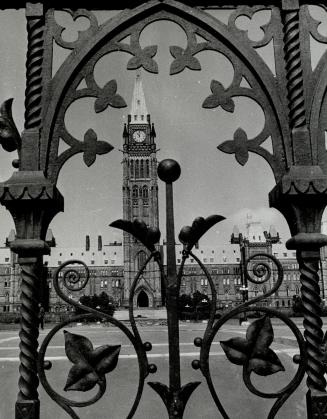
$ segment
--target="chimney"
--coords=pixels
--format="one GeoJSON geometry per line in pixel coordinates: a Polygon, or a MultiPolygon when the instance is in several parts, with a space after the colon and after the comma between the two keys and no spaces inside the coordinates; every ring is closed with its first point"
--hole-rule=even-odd
{"type": "Polygon", "coordinates": [[[88,251],[90,250],[90,236],[88,235],[86,235],[86,245],[85,250],[88,251]]]}
{"type": "Polygon", "coordinates": [[[102,237],[100,234],[98,237],[98,251],[101,251],[102,249],[102,237]]]}

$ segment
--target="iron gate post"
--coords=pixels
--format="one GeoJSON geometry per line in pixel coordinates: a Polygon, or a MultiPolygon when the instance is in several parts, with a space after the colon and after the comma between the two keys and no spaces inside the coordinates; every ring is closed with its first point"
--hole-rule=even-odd
{"type": "Polygon", "coordinates": [[[282,179],[270,193],[270,205],[276,208],[285,216],[290,228],[292,237],[286,244],[287,248],[296,250],[297,258],[299,264],[301,287],[301,297],[303,305],[303,314],[304,336],[306,341],[308,362],[307,367],[307,404],[308,418],[320,418],[321,407],[326,408],[325,402],[321,403],[321,396],[326,402],[326,381],[324,377],[325,370],[322,361],[322,349],[323,335],[321,314],[321,300],[318,274],[320,257],[320,248],[327,245],[327,236],[321,234],[321,218],[327,202],[327,195],[323,192],[327,186],[327,176],[322,173],[320,167],[306,167],[293,167],[282,179]]]}
{"type": "Polygon", "coordinates": [[[54,185],[44,177],[43,173],[38,171],[18,171],[8,181],[0,185],[0,201],[10,212],[14,220],[16,229],[16,240],[11,243],[11,249],[18,254],[18,262],[21,267],[21,306],[20,345],[19,390],[16,405],[16,419],[39,419],[38,379],[37,368],[39,324],[38,315],[39,308],[40,270],[43,255],[49,253],[49,248],[45,241],[45,237],[49,224],[53,218],[63,207],[63,200],[61,195],[54,185]]]}

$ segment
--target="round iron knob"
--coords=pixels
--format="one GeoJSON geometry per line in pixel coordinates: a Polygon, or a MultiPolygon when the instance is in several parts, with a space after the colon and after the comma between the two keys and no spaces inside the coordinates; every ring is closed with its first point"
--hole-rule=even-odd
{"type": "Polygon", "coordinates": [[[157,172],[160,179],[166,183],[172,183],[176,181],[180,176],[181,172],[181,170],[180,166],[178,162],[172,159],[165,159],[160,162],[158,166],[157,172]]]}
{"type": "Polygon", "coordinates": [[[194,339],[194,345],[197,347],[201,347],[202,345],[202,338],[198,337],[194,339]]]}
{"type": "Polygon", "coordinates": [[[156,373],[157,369],[157,366],[154,364],[150,364],[148,367],[148,369],[149,373],[153,374],[156,373]]]}
{"type": "Polygon", "coordinates": [[[192,364],[192,368],[196,370],[200,369],[200,361],[198,360],[193,360],[191,366],[192,364]]]}

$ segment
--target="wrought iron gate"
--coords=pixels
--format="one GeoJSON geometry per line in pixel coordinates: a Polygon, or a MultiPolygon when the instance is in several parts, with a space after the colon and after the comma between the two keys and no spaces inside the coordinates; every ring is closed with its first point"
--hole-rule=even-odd
{"type": "MultiPolygon", "coordinates": [[[[293,323],[278,312],[262,307],[258,310],[264,315],[248,328],[246,339],[222,342],[223,349],[231,362],[242,365],[245,385],[257,396],[277,399],[268,417],[273,417],[301,380],[305,371],[307,375],[307,401],[308,417],[326,417],[327,405],[320,290],[318,273],[321,247],[327,245],[327,238],[320,233],[321,217],[326,205],[327,165],[325,140],[326,78],[327,53],[323,54],[315,69],[311,68],[310,37],[327,44],[327,38],[318,31],[319,23],[309,13],[308,5],[317,5],[327,11],[327,7],[318,1],[276,0],[254,2],[232,1],[194,1],[154,0],[147,2],[125,0],[113,3],[106,8],[124,10],[101,25],[86,2],[81,2],[78,10],[71,1],[38,3],[15,0],[3,3],[2,8],[26,8],[28,43],[26,68],[25,129],[20,137],[11,116],[11,99],[1,106],[0,138],[3,148],[8,151],[18,149],[19,159],[12,163],[16,169],[11,178],[0,186],[1,203],[10,211],[15,222],[17,237],[11,248],[17,253],[22,270],[19,392],[16,405],[16,418],[39,418],[38,384],[40,379],[47,392],[73,417],[77,417],[71,407],[93,403],[104,394],[106,384],[105,375],[114,369],[119,355],[119,347],[106,346],[94,350],[91,343],[82,337],[66,333],[67,356],[75,365],[69,375],[66,387],[84,390],[99,385],[99,392],[93,399],[83,403],[72,402],[56,394],[47,382],[45,369],[52,366],[45,361],[45,351],[53,335],[65,325],[61,324],[51,331],[38,352],[38,282],[42,256],[50,251],[45,241],[46,232],[53,217],[63,209],[63,198],[56,187],[59,171],[69,158],[80,152],[87,166],[93,165],[97,155],[112,151],[111,145],[98,140],[94,130],[87,130],[82,142],[66,131],[64,120],[66,111],[72,102],[81,97],[96,97],[94,112],[100,112],[109,107],[124,107],[125,103],[115,80],[111,80],[102,88],[95,82],[94,69],[99,58],[116,51],[123,51],[132,56],[126,65],[129,70],[140,68],[153,73],[159,72],[155,58],[157,46],[141,47],[139,40],[142,30],[153,21],[168,20],[177,23],[187,35],[187,48],[172,46],[170,51],[173,58],[170,68],[170,75],[181,73],[184,69],[201,70],[201,65],[196,55],[202,51],[217,51],[228,57],[234,68],[234,79],[226,90],[218,80],[212,80],[211,93],[201,105],[205,108],[221,107],[232,113],[234,109],[234,96],[246,96],[257,102],[264,111],[265,123],[262,133],[250,139],[242,129],[236,130],[233,140],[223,142],[219,147],[221,151],[235,155],[236,160],[243,165],[247,162],[249,152],[257,153],[267,161],[274,173],[276,185],[269,195],[270,205],[278,209],[286,218],[292,234],[287,247],[296,250],[301,274],[301,294],[304,307],[304,339],[293,323]],[[284,368],[277,356],[269,347],[273,337],[270,319],[272,315],[279,317],[290,327],[299,344],[298,370],[291,383],[279,392],[268,395],[255,388],[251,381],[251,373],[269,375],[284,368]],[[89,29],[79,33],[77,41],[67,42],[62,37],[62,29],[54,18],[55,9],[67,9],[73,19],[83,16],[90,21],[89,29]],[[260,10],[270,10],[272,19],[263,27],[264,37],[259,41],[252,41],[235,23],[240,16],[251,17],[260,10]],[[52,74],[52,41],[71,52],[56,73],[52,74]],[[275,55],[275,75],[268,67],[255,50],[272,42],[275,55]],[[207,13],[207,8],[233,9],[226,24],[207,13]],[[263,144],[271,136],[274,151],[268,152],[263,144]],[[69,148],[59,154],[59,139],[63,140],[69,148]],[[241,83],[243,78],[248,82],[246,87],[241,83]],[[79,89],[82,79],[87,84],[79,89]],[[84,370],[79,369],[82,358],[84,370]],[[82,350],[76,354],[78,344],[82,350]]],[[[116,221],[115,226],[131,233],[148,247],[150,255],[145,265],[154,258],[161,270],[165,285],[169,333],[170,377],[169,386],[153,382],[149,384],[163,399],[170,417],[182,417],[185,405],[198,382],[181,385],[180,376],[177,302],[182,270],[176,273],[172,196],[172,183],[179,177],[179,167],[174,161],[165,161],[159,167],[159,177],[166,183],[168,259],[166,274],[154,245],[159,238],[159,233],[148,229],[140,222],[116,221]]],[[[214,320],[215,288],[205,267],[197,260],[211,284],[213,299],[210,319],[204,336],[195,340],[195,345],[200,347],[200,359],[193,362],[193,367],[202,371],[219,411],[223,417],[228,417],[212,384],[208,362],[212,340],[224,322],[236,314],[250,310],[250,306],[278,289],[282,280],[281,272],[275,287],[265,296],[247,302],[218,321],[214,320]]],[[[132,331],[110,317],[100,314],[123,331],[135,347],[140,367],[139,391],[129,416],[133,416],[141,395],[146,375],[155,372],[155,366],[148,363],[146,352],[151,350],[151,343],[142,342],[135,323],[131,303],[130,314],[132,331]]],[[[219,220],[219,216],[195,220],[192,226],[182,230],[179,237],[184,246],[183,262],[192,254],[192,248],[197,239],[219,220]]],[[[75,273],[70,273],[65,279],[66,286],[74,288],[75,273]]],[[[102,3],[93,0],[92,9],[103,9],[102,3]]],[[[58,295],[67,299],[58,286],[58,275],[55,282],[58,295]]]]}

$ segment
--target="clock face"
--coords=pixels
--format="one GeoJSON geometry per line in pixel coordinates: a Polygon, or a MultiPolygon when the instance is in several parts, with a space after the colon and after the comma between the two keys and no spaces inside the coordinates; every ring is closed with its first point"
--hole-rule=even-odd
{"type": "Polygon", "coordinates": [[[134,141],[139,142],[143,142],[145,140],[146,136],[145,132],[141,130],[138,130],[133,133],[133,137],[134,141]]]}

